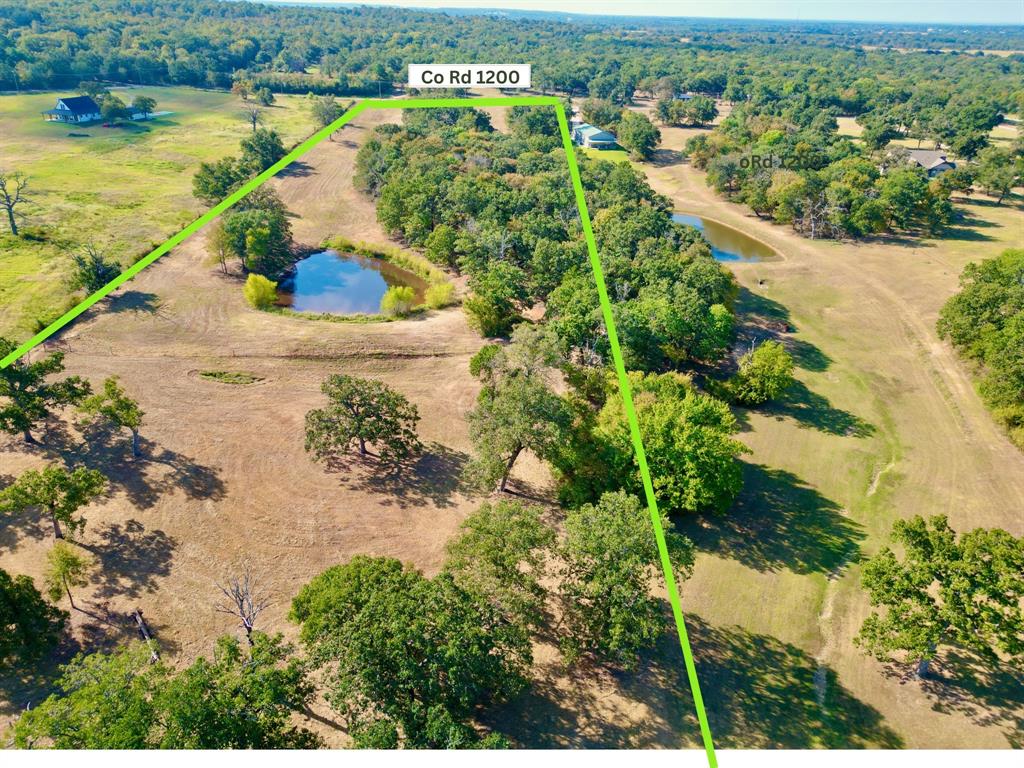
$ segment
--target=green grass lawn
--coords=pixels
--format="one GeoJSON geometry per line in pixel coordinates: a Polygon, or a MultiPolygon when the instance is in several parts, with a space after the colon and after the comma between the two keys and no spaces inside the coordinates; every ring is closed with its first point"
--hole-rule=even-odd
{"type": "MultiPolygon", "coordinates": [[[[1019,118],[1013,115],[1007,115],[1004,121],[992,129],[989,135],[990,142],[995,146],[1007,147],[1017,138],[1020,122],[1019,118]]],[[[855,139],[859,139],[863,132],[863,127],[857,123],[854,117],[840,115],[837,119],[839,134],[855,139]]],[[[891,143],[914,149],[919,148],[930,149],[935,145],[931,140],[925,140],[920,142],[916,139],[906,138],[896,138],[891,143]]]]}
{"type": "Polygon", "coordinates": [[[601,159],[613,162],[629,162],[629,153],[623,149],[613,150],[605,150],[588,147],[578,147],[578,151],[592,158],[601,159]]]}
{"type": "MultiPolygon", "coordinates": [[[[4,220],[0,243],[0,334],[20,339],[32,332],[38,323],[50,321],[73,300],[66,285],[71,252],[89,242],[126,265],[200,214],[203,206],[191,196],[191,178],[199,163],[237,152],[239,141],[250,129],[241,113],[242,101],[229,93],[178,87],[148,87],[114,91],[127,103],[137,94],[150,95],[158,101],[158,111],[169,110],[172,114],[149,121],[106,128],[101,125],[75,126],[44,121],[39,113],[54,106],[56,98],[68,93],[50,92],[0,96],[0,169],[29,175],[32,204],[23,206],[23,230],[39,233],[38,239],[10,237],[4,220]]],[[[312,120],[303,97],[279,95],[275,105],[264,110],[265,126],[278,130],[287,147],[312,131],[312,120]]]]}

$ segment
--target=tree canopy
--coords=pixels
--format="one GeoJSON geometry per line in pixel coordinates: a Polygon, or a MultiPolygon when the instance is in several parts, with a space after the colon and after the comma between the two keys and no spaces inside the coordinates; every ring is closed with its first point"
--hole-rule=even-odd
{"type": "Polygon", "coordinates": [[[80,655],[63,669],[57,684],[58,692],[22,715],[13,728],[17,747],[51,747],[59,749],[291,749],[315,747],[321,742],[313,733],[290,724],[291,713],[301,710],[312,694],[303,663],[294,658],[281,638],[254,632],[254,645],[246,653],[236,638],[221,637],[212,661],[202,657],[179,673],[152,661],[144,643],[134,643],[115,652],[80,655]]]}
{"type": "Polygon", "coordinates": [[[416,407],[400,394],[381,382],[340,374],[331,376],[323,382],[321,389],[328,399],[327,407],[310,410],[306,417],[306,448],[317,460],[346,453],[354,444],[362,456],[368,455],[371,445],[381,460],[388,463],[399,463],[418,452],[421,446],[416,433],[416,427],[419,417],[416,407]]]}
{"type": "MultiPolygon", "coordinates": [[[[635,496],[619,491],[604,494],[596,504],[588,504],[569,511],[566,517],[566,538],[562,551],[564,561],[563,592],[568,634],[562,645],[572,658],[584,651],[628,668],[635,668],[642,650],[651,648],[668,627],[662,602],[650,594],[661,578],[658,568],[659,556],[649,514],[635,496]]],[[[674,531],[670,521],[663,517],[662,522],[673,568],[681,582],[689,577],[693,562],[692,543],[674,531]]]]}
{"type": "MultiPolygon", "coordinates": [[[[742,487],[742,471],[737,458],[748,450],[731,436],[738,431],[735,419],[726,404],[708,395],[698,392],[687,377],[673,372],[661,375],[632,373],[630,378],[640,430],[655,490],[665,512],[724,512],[742,487]]],[[[598,417],[595,438],[606,443],[611,449],[607,476],[637,494],[641,493],[640,478],[624,406],[620,397],[609,397],[598,417]]]]}
{"type": "Polygon", "coordinates": [[[758,345],[741,357],[737,373],[729,382],[730,392],[737,402],[746,405],[758,405],[779,398],[794,381],[793,375],[794,365],[792,358],[780,342],[769,340],[758,345]]]}
{"type": "Polygon", "coordinates": [[[145,413],[136,401],[130,397],[120,383],[115,375],[104,380],[103,391],[88,397],[82,402],[82,410],[93,418],[103,420],[117,428],[130,430],[132,453],[134,457],[140,456],[139,433],[145,413]]]}
{"type": "Polygon", "coordinates": [[[403,746],[411,748],[454,748],[478,745],[480,738],[468,722],[478,705],[511,697],[523,689],[531,654],[527,634],[503,619],[497,608],[461,589],[450,574],[443,573],[430,580],[393,559],[358,556],[346,564],[330,568],[305,585],[293,602],[290,618],[302,625],[301,636],[313,663],[324,671],[328,702],[346,718],[358,746],[403,746]]]}
{"type": "Polygon", "coordinates": [[[1004,530],[979,528],[959,535],[951,529],[946,516],[935,516],[926,521],[918,515],[909,520],[899,520],[893,525],[892,540],[904,549],[902,558],[887,546],[864,565],[862,582],[876,608],[883,609],[868,616],[855,640],[867,651],[884,660],[895,654],[905,654],[918,661],[918,675],[926,676],[929,662],[941,645],[953,645],[972,651],[991,664],[1019,663],[1024,657],[1024,539],[1016,538],[1004,530]]]}
{"type": "Polygon", "coordinates": [[[460,525],[460,535],[449,543],[446,549],[445,569],[462,589],[486,599],[510,621],[528,628],[536,628],[542,622],[546,592],[541,583],[546,560],[555,540],[555,532],[542,521],[543,509],[509,501],[500,501],[493,504],[485,503],[460,525]]]}
{"type": "Polygon", "coordinates": [[[108,482],[106,476],[99,471],[80,467],[70,471],[58,465],[48,465],[40,471],[35,469],[27,470],[12,483],[0,491],[0,511],[8,514],[35,511],[52,525],[55,540],[63,538],[62,523],[74,534],[84,530],[86,519],[77,515],[78,511],[96,498],[106,489],[108,482]]]}
{"type": "Polygon", "coordinates": [[[1006,426],[1011,437],[1018,446],[1024,448],[1024,249],[1008,249],[997,257],[966,265],[960,277],[960,292],[949,299],[941,310],[938,325],[939,336],[949,339],[962,355],[978,364],[981,394],[997,419],[1006,426]]]}
{"type": "MultiPolygon", "coordinates": [[[[54,381],[51,377],[64,371],[63,353],[56,350],[33,362],[18,359],[0,371],[0,430],[13,434],[21,434],[26,442],[36,443],[32,430],[39,424],[52,416],[52,409],[79,403],[91,392],[89,383],[76,375],[54,381]]],[[[18,344],[0,336],[0,358],[14,352],[18,344]]]]}

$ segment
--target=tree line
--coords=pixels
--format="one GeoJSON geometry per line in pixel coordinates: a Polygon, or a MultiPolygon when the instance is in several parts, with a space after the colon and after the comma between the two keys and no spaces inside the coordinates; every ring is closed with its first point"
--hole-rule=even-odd
{"type": "Polygon", "coordinates": [[[1019,447],[1024,448],[1024,249],[1008,249],[998,256],[967,265],[960,277],[960,291],[949,299],[941,310],[937,326],[940,337],[948,339],[964,357],[972,363],[979,379],[978,390],[996,419],[1006,428],[1011,439],[1019,447]]]}
{"type": "MultiPolygon", "coordinates": [[[[886,25],[708,20],[564,19],[428,12],[404,9],[280,7],[254,3],[225,4],[207,0],[167,3],[145,0],[126,5],[115,0],[98,0],[86,7],[71,0],[5,0],[0,5],[4,34],[0,41],[0,89],[69,88],[84,80],[226,88],[241,78],[256,87],[281,92],[378,96],[405,82],[408,61],[468,62],[531,61],[536,85],[543,89],[628,103],[637,91],[651,93],[668,78],[678,91],[722,97],[735,103],[802,84],[822,108],[837,107],[852,115],[871,110],[880,92],[906,102],[908,93],[924,90],[947,98],[995,100],[1004,111],[1021,95],[1022,56],[977,56],[933,51],[899,52],[888,47],[918,48],[921,31],[886,25]]],[[[931,46],[1024,49],[1024,40],[1015,29],[928,25],[931,46]]]]}

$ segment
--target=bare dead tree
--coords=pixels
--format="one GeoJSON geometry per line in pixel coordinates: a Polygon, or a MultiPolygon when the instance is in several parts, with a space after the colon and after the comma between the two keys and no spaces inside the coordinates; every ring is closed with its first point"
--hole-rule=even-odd
{"type": "Polygon", "coordinates": [[[247,564],[243,567],[241,576],[233,576],[228,579],[226,584],[217,584],[225,599],[215,605],[215,611],[238,617],[245,632],[248,641],[251,647],[253,643],[252,634],[257,617],[272,603],[261,595],[252,573],[250,566],[247,564]]]}
{"type": "Polygon", "coordinates": [[[0,204],[7,212],[11,233],[17,237],[18,231],[15,215],[15,208],[23,203],[30,202],[30,198],[26,195],[25,191],[28,185],[28,177],[19,172],[7,173],[0,170],[0,204]]]}
{"type": "Polygon", "coordinates": [[[259,106],[253,105],[247,105],[243,111],[244,116],[251,125],[254,133],[257,129],[258,125],[263,122],[263,111],[259,106]]]}

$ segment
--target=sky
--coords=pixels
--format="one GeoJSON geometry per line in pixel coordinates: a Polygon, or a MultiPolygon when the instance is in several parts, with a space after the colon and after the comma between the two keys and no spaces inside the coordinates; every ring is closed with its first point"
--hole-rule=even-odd
{"type": "MultiPolygon", "coordinates": [[[[365,4],[428,8],[506,8],[598,14],[771,19],[837,20],[858,21],[1024,25],[1024,0],[371,0],[365,4]]],[[[303,0],[310,3],[325,2],[330,0],[303,0]]]]}

